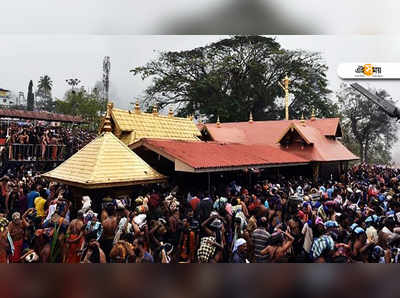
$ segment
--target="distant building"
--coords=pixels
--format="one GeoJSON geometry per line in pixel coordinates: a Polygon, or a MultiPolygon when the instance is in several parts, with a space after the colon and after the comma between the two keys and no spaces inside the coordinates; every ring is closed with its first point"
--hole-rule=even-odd
{"type": "Polygon", "coordinates": [[[10,91],[5,89],[0,88],[0,104],[3,105],[8,105],[12,104],[12,100],[10,98],[10,91]]]}

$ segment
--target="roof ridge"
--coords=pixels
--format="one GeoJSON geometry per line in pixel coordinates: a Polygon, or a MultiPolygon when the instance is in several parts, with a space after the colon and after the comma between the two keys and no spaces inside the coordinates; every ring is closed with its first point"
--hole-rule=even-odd
{"type": "Polygon", "coordinates": [[[138,155],[132,150],[124,143],[112,133],[111,134],[112,136],[127,152],[133,156],[139,161],[143,164],[154,173],[158,176],[162,177],[165,176],[159,173],[159,172],[154,169],[145,161],[138,155]]]}
{"type": "MultiPolygon", "coordinates": [[[[127,150],[131,153],[134,153],[132,154],[136,156],[138,155],[134,152],[124,143],[111,132],[113,138],[117,141],[122,145],[123,145],[123,148],[127,150]]],[[[133,132],[132,130],[131,132],[133,132]]]]}
{"type": "Polygon", "coordinates": [[[49,173],[53,172],[54,171],[60,166],[64,164],[66,164],[70,163],[71,158],[72,158],[80,152],[84,150],[86,148],[97,139],[100,135],[98,136],[90,142],[85,145],[85,146],[80,149],[67,159],[65,160],[55,168],[48,172],[49,173]]]}
{"type": "MultiPolygon", "coordinates": [[[[275,122],[279,122],[277,121],[283,122],[287,122],[292,123],[301,121],[301,119],[291,119],[287,120],[283,119],[279,120],[279,119],[277,120],[258,120],[253,122],[253,124],[256,123],[275,122]]],[[[319,121],[323,121],[341,119],[338,117],[334,117],[330,118],[317,118],[311,122],[319,121]]],[[[232,124],[245,123],[250,125],[251,124],[247,121],[238,121],[234,122],[225,122],[222,124],[232,124]]],[[[216,123],[213,123],[210,122],[206,123],[201,123],[204,125],[216,125],[216,123]]],[[[305,119],[305,121],[311,121],[311,119],[305,119]]]]}
{"type": "MultiPolygon", "coordinates": [[[[139,114],[133,113],[129,110],[126,110],[117,108],[113,108],[113,110],[119,112],[123,112],[133,116],[149,116],[153,117],[154,115],[151,113],[142,112],[139,114]]],[[[179,117],[175,116],[171,118],[167,115],[159,114],[156,116],[158,117],[174,120],[178,120],[193,121],[188,118],[184,117],[179,117]]]]}
{"type": "Polygon", "coordinates": [[[152,183],[151,181],[165,180],[167,177],[155,170],[139,156],[131,150],[111,132],[105,132],[98,136],[94,141],[89,144],[93,145],[80,155],[74,155],[69,159],[55,169],[42,175],[50,179],[56,179],[78,184],[86,188],[101,188],[101,185],[114,185],[122,183],[129,183],[129,185],[140,183],[152,183]],[[108,157],[112,158],[111,162],[108,157]]]}
{"type": "Polygon", "coordinates": [[[100,141],[102,141],[99,145],[100,147],[95,156],[95,163],[93,167],[92,174],[91,172],[90,179],[87,181],[93,181],[94,179],[94,175],[96,172],[98,166],[100,153],[102,153],[104,149],[103,147],[105,140],[106,134],[110,133],[109,132],[105,132],[97,138],[94,140],[96,140],[99,138],[104,138],[100,141]]]}

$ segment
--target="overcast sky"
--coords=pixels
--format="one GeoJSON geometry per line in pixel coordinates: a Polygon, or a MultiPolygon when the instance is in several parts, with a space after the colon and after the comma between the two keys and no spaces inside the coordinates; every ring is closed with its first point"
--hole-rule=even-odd
{"type": "Polygon", "coordinates": [[[143,1],[121,0],[70,0],[66,1],[56,0],[3,0],[1,4],[0,33],[28,33],[83,34],[187,34],[191,33],[206,34],[257,33],[291,34],[296,33],[319,34],[379,34],[386,33],[397,34],[400,21],[398,14],[400,6],[399,1],[393,0],[378,1],[374,0],[338,0],[332,1],[310,0],[198,0],[194,1],[180,0],[159,0],[143,1]]]}
{"type": "MultiPolygon", "coordinates": [[[[29,80],[33,79],[35,87],[40,76],[46,74],[50,76],[54,82],[53,91],[53,97],[62,98],[68,87],[65,80],[69,78],[79,78],[85,87],[92,88],[102,77],[102,59],[107,55],[111,57],[111,82],[110,99],[115,102],[116,106],[124,109],[129,108],[129,103],[134,101],[141,96],[149,81],[144,82],[138,77],[133,77],[129,70],[137,66],[143,65],[158,55],[158,51],[181,50],[190,49],[213,42],[225,37],[213,35],[203,36],[194,35],[190,36],[144,35],[57,35],[53,34],[49,35],[0,34],[0,87],[16,92],[23,91],[26,96],[29,80]]],[[[315,35],[303,36],[293,36],[282,35],[275,36],[285,49],[303,49],[321,52],[322,56],[329,67],[327,75],[330,89],[336,91],[341,82],[336,73],[338,64],[344,62],[399,62],[400,44],[400,37],[390,36],[319,36],[315,35]]],[[[400,82],[395,80],[389,81],[374,81],[370,83],[373,87],[386,89],[394,99],[400,99],[400,82]]],[[[396,153],[400,159],[400,149],[396,153]]]]}
{"type": "MultiPolygon", "coordinates": [[[[102,79],[102,59],[107,55],[111,57],[111,98],[120,108],[128,108],[131,101],[141,96],[149,81],[144,82],[138,77],[133,77],[129,70],[135,67],[140,66],[157,57],[159,51],[180,50],[190,49],[216,41],[227,36],[198,36],[112,35],[108,36],[100,35],[0,35],[0,88],[10,89],[15,92],[22,91],[26,93],[29,80],[33,80],[36,84],[41,75],[47,74],[51,77],[54,83],[53,97],[62,98],[67,88],[66,79],[71,78],[79,78],[85,87],[92,88],[98,80],[102,79]]],[[[285,49],[303,49],[321,52],[322,56],[329,67],[327,75],[331,90],[335,91],[341,82],[336,73],[338,64],[345,62],[399,62],[400,44],[400,37],[380,36],[282,36],[274,36],[285,49]]],[[[384,88],[395,98],[400,99],[400,86],[399,81],[374,81],[370,83],[379,88],[384,88]]]]}

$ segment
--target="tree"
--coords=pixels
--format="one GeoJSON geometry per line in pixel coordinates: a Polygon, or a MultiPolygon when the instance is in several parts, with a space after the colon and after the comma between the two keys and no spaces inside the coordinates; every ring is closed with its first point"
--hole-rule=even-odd
{"type": "Polygon", "coordinates": [[[83,87],[77,90],[69,90],[66,94],[64,100],[57,99],[55,102],[55,109],[57,113],[59,113],[77,116],[81,116],[91,124],[94,130],[98,124],[100,120],[103,102],[96,97],[95,93],[87,93],[83,87]]]}
{"type": "Polygon", "coordinates": [[[156,60],[151,61],[144,66],[134,68],[131,72],[135,75],[141,75],[142,80],[152,78],[152,83],[145,91],[144,106],[156,104],[162,109],[171,105],[179,115],[195,114],[200,117],[204,116],[215,122],[218,115],[222,121],[247,121],[251,110],[256,120],[279,119],[284,119],[283,91],[278,84],[287,74],[291,80],[290,91],[294,99],[290,106],[290,118],[299,118],[303,112],[310,115],[313,107],[318,117],[329,117],[335,115],[337,108],[327,97],[330,92],[327,88],[327,82],[326,75],[327,67],[322,61],[320,54],[301,50],[293,51],[283,49],[274,39],[260,36],[236,36],[190,50],[177,52],[161,52],[156,60]]]}
{"type": "MultiPolygon", "coordinates": [[[[376,105],[346,84],[342,84],[337,93],[339,107],[342,117],[343,133],[344,131],[343,141],[347,147],[360,157],[361,162],[389,164],[391,161],[391,150],[393,145],[397,140],[397,131],[398,127],[395,119],[390,117],[376,105]]],[[[384,90],[376,90],[369,88],[371,92],[375,93],[379,96],[389,100],[389,94],[384,90]]]]}
{"type": "Polygon", "coordinates": [[[38,88],[37,93],[40,97],[47,98],[51,98],[51,92],[53,84],[52,80],[51,79],[48,75],[43,75],[45,76],[41,76],[37,87],[38,88]]]}
{"type": "Polygon", "coordinates": [[[27,103],[27,110],[29,111],[33,111],[34,107],[34,99],[33,86],[33,82],[34,81],[30,80],[28,88],[27,103]]]}
{"type": "Polygon", "coordinates": [[[51,93],[53,83],[51,79],[48,75],[43,75],[45,76],[41,76],[37,87],[36,98],[40,98],[42,100],[37,100],[37,108],[41,110],[45,110],[49,112],[53,112],[55,108],[55,104],[53,101],[51,93]]]}
{"type": "Polygon", "coordinates": [[[92,91],[92,96],[94,96],[100,102],[101,102],[102,107],[101,112],[102,114],[106,112],[107,108],[107,98],[105,93],[105,89],[104,85],[102,81],[97,81],[92,91]]]}

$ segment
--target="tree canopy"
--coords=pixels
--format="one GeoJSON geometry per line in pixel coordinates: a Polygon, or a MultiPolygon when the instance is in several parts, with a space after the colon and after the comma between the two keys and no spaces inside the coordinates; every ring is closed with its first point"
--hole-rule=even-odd
{"type": "MultiPolygon", "coordinates": [[[[377,106],[347,84],[342,84],[337,93],[340,111],[342,118],[342,125],[344,132],[343,141],[353,152],[359,156],[362,162],[387,164],[391,162],[391,150],[393,145],[397,140],[397,132],[398,126],[395,120],[389,116],[377,106]]],[[[369,87],[369,91],[388,100],[389,96],[385,90],[375,90],[369,87]]]]}
{"type": "Polygon", "coordinates": [[[34,99],[33,86],[33,82],[31,79],[28,86],[27,103],[27,110],[29,111],[33,111],[34,107],[34,99]]]}
{"type": "Polygon", "coordinates": [[[256,120],[284,119],[283,91],[278,84],[287,74],[290,79],[290,92],[294,98],[289,109],[291,118],[299,118],[303,112],[307,116],[314,107],[318,117],[330,117],[336,114],[337,108],[328,97],[329,93],[326,76],[327,67],[323,62],[319,53],[300,50],[293,51],[283,49],[277,41],[271,38],[259,36],[234,36],[205,46],[185,51],[177,51],[161,52],[155,60],[149,62],[144,66],[134,68],[131,72],[135,75],[140,75],[143,80],[151,77],[152,83],[145,91],[144,104],[145,108],[156,103],[162,109],[168,106],[172,107],[179,116],[194,114],[198,117],[205,117],[214,122],[218,115],[222,121],[247,121],[251,111],[256,120]]]}
{"type": "Polygon", "coordinates": [[[38,82],[37,88],[36,95],[37,102],[36,103],[37,109],[52,112],[55,110],[55,103],[52,98],[51,91],[53,86],[53,82],[49,76],[47,75],[43,75],[45,76],[41,76],[38,82]]]}
{"type": "Polygon", "coordinates": [[[81,116],[92,124],[92,128],[96,128],[100,120],[102,107],[103,107],[103,100],[97,96],[97,92],[86,92],[84,88],[81,88],[77,90],[70,90],[66,92],[64,100],[57,99],[55,102],[55,111],[58,113],[70,115],[77,115],[81,116]]]}
{"type": "Polygon", "coordinates": [[[45,76],[41,76],[38,82],[37,91],[37,96],[39,96],[43,98],[46,98],[51,97],[51,92],[53,84],[52,80],[51,79],[48,75],[43,75],[45,76]]]}

